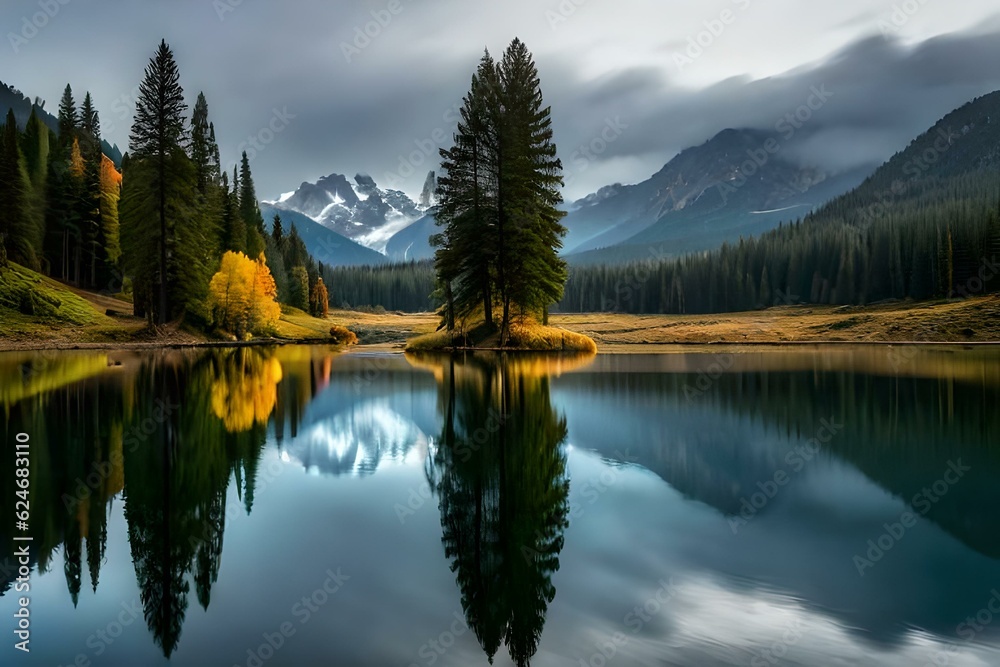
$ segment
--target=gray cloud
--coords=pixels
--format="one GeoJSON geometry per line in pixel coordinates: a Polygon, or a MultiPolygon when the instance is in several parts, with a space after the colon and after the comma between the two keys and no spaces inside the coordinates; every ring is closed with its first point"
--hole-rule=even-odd
{"type": "Polygon", "coordinates": [[[942,9],[928,3],[886,40],[878,24],[893,12],[891,0],[847,0],[803,13],[798,3],[717,2],[709,6],[673,6],[642,0],[569,2],[458,0],[371,0],[349,4],[306,0],[277,3],[260,0],[68,0],[9,0],[0,9],[0,25],[7,27],[5,43],[0,45],[0,79],[45,100],[53,112],[63,85],[70,81],[79,98],[90,89],[99,107],[108,139],[125,148],[134,104],[132,93],[161,36],[173,46],[190,103],[201,89],[207,96],[225,162],[234,163],[249,137],[270,140],[257,151],[252,165],[261,197],[272,197],[325,174],[367,172],[381,182],[403,164],[413,166],[413,175],[400,181],[407,191],[418,192],[426,171],[437,164],[438,139],[449,141],[454,126],[448,111],[462,98],[484,46],[498,56],[514,34],[523,38],[536,55],[547,103],[552,104],[557,145],[573,180],[566,196],[573,199],[610,182],[637,182],[657,170],[682,148],[703,142],[725,127],[769,127],[807,100],[811,86],[826,85],[834,94],[795,138],[794,154],[805,161],[836,170],[887,157],[949,110],[978,95],[1000,87],[1000,23],[990,2],[959,0],[942,9]],[[679,72],[672,56],[722,8],[747,7],[692,65],[679,72]],[[573,155],[601,137],[609,119],[628,126],[580,169],[573,155]],[[25,44],[10,42],[43,6],[60,7],[25,44]],[[289,119],[278,133],[269,134],[276,113],[289,119]]]}

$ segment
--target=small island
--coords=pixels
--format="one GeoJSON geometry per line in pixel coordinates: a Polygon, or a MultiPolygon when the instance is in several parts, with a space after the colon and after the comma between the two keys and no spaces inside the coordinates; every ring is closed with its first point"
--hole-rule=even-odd
{"type": "Polygon", "coordinates": [[[586,336],[548,325],[548,308],[562,300],[569,269],[558,253],[567,230],[560,222],[566,214],[557,207],[562,203],[562,168],[553,139],[550,109],[544,105],[536,66],[525,44],[515,37],[498,63],[486,50],[473,76],[470,90],[464,98],[453,147],[441,150],[442,162],[437,194],[439,199],[436,223],[443,230],[432,237],[441,320],[438,332],[408,341],[408,351],[473,349],[596,352],[596,343],[586,336]]]}
{"type": "Polygon", "coordinates": [[[515,322],[511,324],[506,341],[502,339],[500,330],[480,322],[470,329],[441,330],[408,340],[405,348],[407,352],[481,350],[503,351],[518,350],[537,352],[568,352],[593,354],[597,352],[597,344],[591,337],[559,327],[542,325],[533,320],[515,322]]]}

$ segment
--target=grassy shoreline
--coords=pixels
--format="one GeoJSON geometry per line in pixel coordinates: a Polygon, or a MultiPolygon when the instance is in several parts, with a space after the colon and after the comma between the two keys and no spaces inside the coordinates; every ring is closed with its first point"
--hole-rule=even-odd
{"type": "MultiPolygon", "coordinates": [[[[595,342],[599,352],[642,352],[665,346],[707,346],[730,345],[765,346],[887,344],[979,345],[1000,343],[1000,294],[956,300],[881,303],[862,307],[814,306],[783,306],[760,311],[705,315],[629,315],[616,313],[552,314],[548,330],[561,337],[578,334],[595,342]]],[[[143,319],[131,317],[131,304],[108,296],[76,290],[36,274],[18,277],[22,290],[26,281],[46,299],[65,303],[72,315],[25,316],[0,299],[0,351],[63,349],[139,349],[314,344],[334,344],[329,332],[334,323],[356,332],[362,350],[399,351],[422,336],[435,335],[439,319],[435,314],[373,313],[333,310],[325,321],[291,309],[285,309],[276,336],[239,342],[217,340],[172,326],[159,333],[149,332],[143,319]]],[[[441,341],[430,338],[430,348],[440,348],[441,341]]],[[[470,349],[496,347],[487,343],[470,349]]]]}
{"type": "Polygon", "coordinates": [[[500,333],[481,324],[465,333],[438,331],[417,336],[406,341],[405,348],[406,352],[448,352],[471,351],[509,352],[580,353],[593,354],[597,352],[596,342],[590,337],[561,327],[541,325],[535,321],[511,324],[507,345],[501,345],[500,333]]]}

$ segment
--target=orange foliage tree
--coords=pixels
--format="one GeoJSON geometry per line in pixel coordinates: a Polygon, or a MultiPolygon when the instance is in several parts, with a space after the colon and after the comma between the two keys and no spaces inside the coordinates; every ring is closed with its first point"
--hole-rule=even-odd
{"type": "Polygon", "coordinates": [[[262,252],[257,260],[252,260],[242,253],[229,251],[223,255],[220,269],[211,280],[209,287],[209,305],[220,328],[242,338],[251,333],[260,333],[270,331],[280,318],[280,307],[276,300],[277,290],[275,282],[265,262],[265,257],[262,252]]]}
{"type": "Polygon", "coordinates": [[[321,318],[327,318],[329,309],[329,295],[322,278],[318,278],[311,293],[310,300],[310,312],[314,317],[321,318]]]}
{"type": "Polygon", "coordinates": [[[118,205],[120,197],[122,177],[108,157],[102,154],[102,159],[99,172],[100,184],[100,207],[107,258],[110,263],[116,265],[121,255],[119,227],[118,205]]]}

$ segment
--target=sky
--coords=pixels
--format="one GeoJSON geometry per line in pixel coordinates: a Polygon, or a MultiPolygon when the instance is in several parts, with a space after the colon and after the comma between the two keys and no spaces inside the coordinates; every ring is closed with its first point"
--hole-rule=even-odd
{"type": "Polygon", "coordinates": [[[1000,6],[988,0],[843,0],[836,3],[808,3],[797,0],[505,0],[367,0],[356,2],[297,0],[4,0],[0,7],[4,38],[0,48],[0,79],[56,110],[62,89],[70,82],[79,101],[89,89],[99,109],[105,138],[126,150],[138,83],[161,38],[173,49],[189,105],[204,91],[225,164],[234,164],[247,149],[259,197],[270,200],[329,173],[369,173],[380,185],[418,194],[428,171],[438,166],[437,149],[450,145],[458,107],[484,48],[498,58],[515,35],[534,53],[545,101],[551,107],[555,139],[564,166],[565,196],[570,202],[608,184],[642,182],[684,148],[702,143],[727,127],[774,128],[788,113],[804,118],[791,151],[802,163],[832,171],[884,161],[946,113],[978,95],[1000,88],[1000,6]]]}

